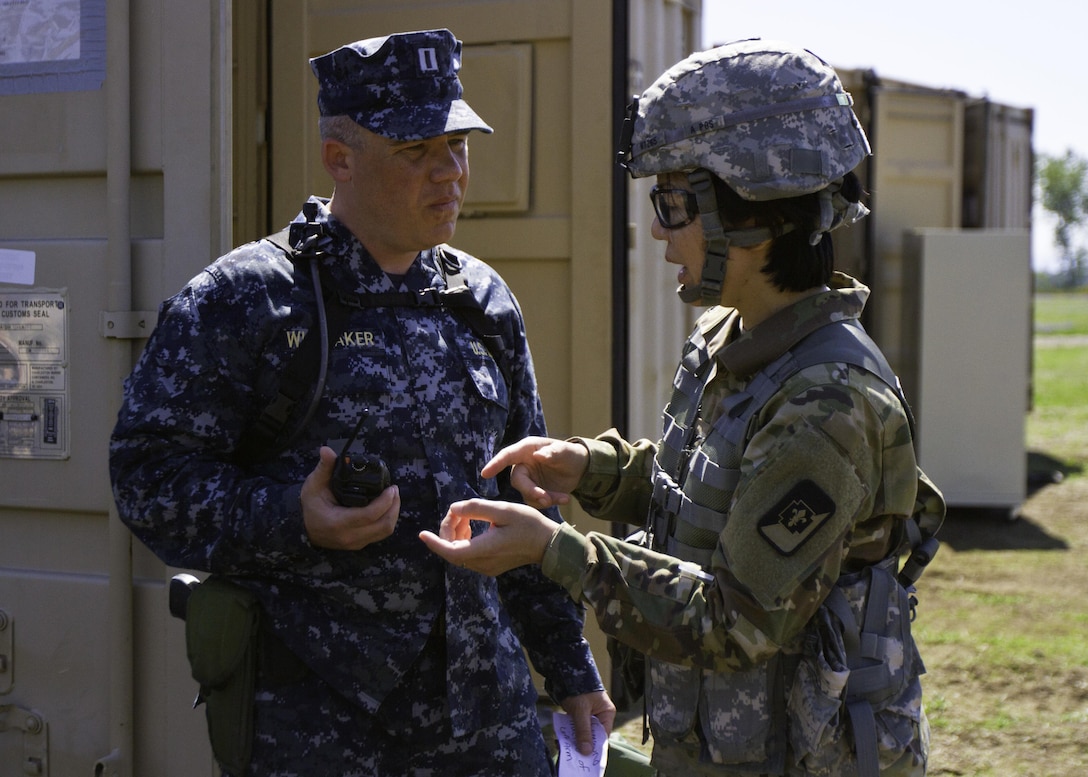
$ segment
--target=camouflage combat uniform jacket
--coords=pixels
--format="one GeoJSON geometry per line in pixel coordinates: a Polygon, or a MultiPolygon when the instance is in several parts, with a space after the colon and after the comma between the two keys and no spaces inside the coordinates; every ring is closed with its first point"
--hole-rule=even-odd
{"type": "MultiPolygon", "coordinates": [[[[828,618],[822,604],[835,583],[901,551],[903,523],[920,500],[943,518],[943,498],[916,466],[907,415],[894,390],[871,373],[842,363],[816,364],[791,376],[754,417],[743,442],[717,462],[706,451],[720,417],[732,409],[754,375],[827,323],[859,318],[869,290],[846,275],[836,274],[833,288],[802,300],[742,333],[736,311],[715,306],[703,314],[686,346],[665,418],[664,442],[676,431],[687,400],[693,429],[676,480],[690,511],[713,529],[700,551],[670,537],[654,536],[653,550],[593,532],[584,536],[564,526],[545,552],[543,571],[593,608],[603,629],[649,656],[648,710],[654,737],[654,763],[666,774],[855,774],[845,713],[840,706],[846,667],[824,665],[828,618]],[[697,398],[684,397],[681,384],[696,375],[701,385],[697,398]]],[[[575,494],[584,508],[602,519],[639,524],[651,508],[665,443],[626,442],[613,430],[585,443],[590,451],[589,467],[575,494]]],[[[907,639],[890,644],[893,665],[905,685],[877,716],[881,766],[887,774],[924,774],[928,735],[917,676],[924,670],[907,630],[907,639]]],[[[889,606],[889,618],[906,624],[907,615],[889,606]]]]}
{"type": "MultiPolygon", "coordinates": [[[[455,737],[516,716],[509,707],[529,677],[521,642],[556,700],[603,688],[583,632],[583,610],[535,567],[522,567],[495,579],[449,565],[420,543],[418,531],[437,528],[450,502],[476,496],[518,498],[506,481],[481,480],[480,469],[501,446],[546,431],[520,309],[510,290],[487,264],[454,250],[469,288],[500,327],[510,384],[470,327],[443,307],[394,307],[354,309],[343,332],[330,332],[331,352],[324,395],[309,425],[287,451],[258,464],[240,464],[234,455],[255,417],[271,398],[284,364],[303,337],[319,337],[308,268],[295,269],[282,250],[265,240],[240,247],[211,265],[162,306],[157,326],[125,386],[123,404],[111,441],[110,466],[121,520],[162,560],[174,566],[225,574],[257,593],[274,633],[318,675],[366,711],[375,712],[416,658],[433,628],[446,628],[450,714],[455,737]],[[322,442],[346,437],[365,411],[362,435],[368,452],[384,459],[403,501],[394,535],[354,553],[311,546],[303,526],[299,495],[322,442]]],[[[353,294],[396,291],[392,281],[318,199],[330,237],[324,238],[323,285],[353,294]]],[[[421,289],[443,284],[429,252],[422,253],[402,281],[407,288],[421,289]]]]}

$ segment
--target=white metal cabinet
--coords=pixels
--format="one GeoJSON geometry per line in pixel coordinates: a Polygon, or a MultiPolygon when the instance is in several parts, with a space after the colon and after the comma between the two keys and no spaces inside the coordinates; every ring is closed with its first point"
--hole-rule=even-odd
{"type": "Polygon", "coordinates": [[[962,230],[922,229],[905,232],[904,246],[905,288],[917,290],[904,303],[904,365],[900,373],[917,416],[917,447],[920,465],[942,490],[950,506],[1018,509],[1026,494],[1025,431],[1029,366],[1031,277],[1028,230],[962,230]]]}

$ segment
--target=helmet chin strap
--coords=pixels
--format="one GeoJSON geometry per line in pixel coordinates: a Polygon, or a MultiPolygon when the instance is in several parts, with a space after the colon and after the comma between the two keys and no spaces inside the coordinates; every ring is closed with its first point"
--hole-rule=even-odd
{"type": "Polygon", "coordinates": [[[688,173],[687,178],[695,194],[707,247],[699,285],[693,288],[682,286],[677,290],[680,297],[685,303],[695,303],[705,306],[719,304],[726,268],[730,239],[721,222],[717,199],[714,189],[710,171],[700,168],[688,173]]]}
{"type": "Polygon", "coordinates": [[[730,246],[747,247],[761,243],[794,229],[794,224],[786,224],[775,230],[765,227],[726,231],[723,225],[710,171],[700,168],[687,174],[688,181],[695,194],[707,247],[699,285],[692,287],[682,285],[676,290],[682,302],[704,306],[711,306],[720,304],[730,246]]]}

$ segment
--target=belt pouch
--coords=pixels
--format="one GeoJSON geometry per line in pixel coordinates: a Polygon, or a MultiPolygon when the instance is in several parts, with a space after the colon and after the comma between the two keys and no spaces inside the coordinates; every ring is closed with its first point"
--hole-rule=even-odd
{"type": "Polygon", "coordinates": [[[205,703],[210,742],[217,761],[234,775],[244,775],[250,758],[253,736],[253,714],[260,608],[255,596],[244,588],[213,575],[195,588],[189,601],[186,622],[186,646],[193,677],[199,684],[205,703]]]}

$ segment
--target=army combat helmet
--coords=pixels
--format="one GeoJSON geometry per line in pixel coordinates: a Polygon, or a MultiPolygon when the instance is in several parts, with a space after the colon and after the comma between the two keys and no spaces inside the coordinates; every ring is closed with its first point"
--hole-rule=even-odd
{"type": "Polygon", "coordinates": [[[726,231],[721,222],[711,174],[718,176],[744,200],[763,201],[820,193],[820,222],[808,238],[815,246],[825,233],[843,223],[853,223],[868,213],[864,205],[849,202],[838,193],[843,177],[871,153],[870,145],[853,111],[852,101],[832,67],[811,52],[777,40],[749,39],[695,53],[672,67],[629,106],[619,160],[634,178],[684,171],[693,188],[707,243],[707,257],[698,289],[681,288],[678,293],[684,301],[718,305],[729,246],[753,245],[796,228],[789,224],[775,231],[765,228],[726,231]]]}

